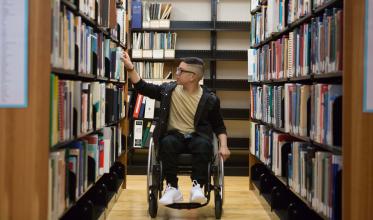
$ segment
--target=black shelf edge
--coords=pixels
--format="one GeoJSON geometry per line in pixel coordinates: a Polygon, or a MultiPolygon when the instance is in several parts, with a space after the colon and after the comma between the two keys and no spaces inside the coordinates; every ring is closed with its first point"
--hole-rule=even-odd
{"type": "Polygon", "coordinates": [[[217,21],[216,23],[215,30],[218,31],[243,31],[248,32],[250,29],[250,22],[242,21],[217,21]]]}
{"type": "MultiPolygon", "coordinates": [[[[215,86],[210,88],[225,91],[248,91],[249,87],[249,82],[245,79],[218,79],[216,80],[215,81],[215,86]]],[[[211,85],[213,81],[214,80],[208,79],[204,79],[204,84],[207,85],[211,85]]]]}
{"type": "Polygon", "coordinates": [[[248,57],[247,56],[247,51],[235,50],[217,50],[215,59],[218,60],[223,60],[240,61],[247,61],[248,57]]]}
{"type": "Polygon", "coordinates": [[[179,60],[185,57],[198,57],[202,59],[208,60],[233,61],[247,61],[247,51],[231,50],[217,50],[215,56],[214,56],[212,51],[210,50],[175,50],[175,58],[165,58],[161,59],[145,58],[134,58],[131,60],[136,61],[150,61],[159,62],[172,61],[179,60]]]}
{"type": "Polygon", "coordinates": [[[96,79],[96,76],[92,74],[90,74],[78,73],[78,76],[82,78],[91,79],[96,79]]]}
{"type": "Polygon", "coordinates": [[[253,122],[264,125],[274,130],[288,135],[297,139],[308,143],[313,146],[315,146],[322,149],[337,155],[341,155],[342,153],[342,147],[337,146],[333,146],[326,144],[318,143],[314,141],[309,137],[305,137],[293,134],[285,131],[284,129],[275,127],[274,125],[264,122],[260,120],[251,118],[250,120],[253,122]]]}
{"type": "Polygon", "coordinates": [[[56,68],[52,67],[51,70],[51,72],[57,75],[75,76],[77,76],[77,74],[75,70],[67,70],[59,68],[56,68]]]}
{"type": "Polygon", "coordinates": [[[343,4],[343,0],[331,0],[325,3],[325,4],[320,6],[313,9],[314,13],[318,14],[323,12],[324,10],[328,8],[337,6],[339,4],[343,4]]]}
{"type": "Polygon", "coordinates": [[[316,79],[334,78],[342,78],[343,76],[343,71],[339,71],[335,72],[323,73],[317,74],[313,74],[313,77],[316,79]]]}
{"type": "Polygon", "coordinates": [[[155,31],[159,32],[180,31],[249,31],[250,25],[250,23],[245,21],[218,21],[215,23],[215,27],[214,28],[214,23],[211,21],[170,21],[170,27],[168,28],[132,28],[131,30],[132,32],[155,31]]]}
{"type": "Polygon", "coordinates": [[[306,83],[308,82],[310,83],[317,82],[321,82],[332,79],[337,79],[342,80],[343,76],[343,71],[336,71],[338,72],[333,72],[317,74],[312,73],[311,75],[303,76],[298,76],[289,78],[275,79],[268,80],[256,81],[248,82],[251,84],[267,84],[286,83],[302,82],[306,83]]]}
{"type": "Polygon", "coordinates": [[[52,66],[51,70],[52,74],[54,74],[60,77],[65,78],[69,80],[73,80],[90,81],[97,81],[109,83],[121,84],[125,84],[126,82],[127,81],[122,81],[115,79],[110,79],[106,77],[98,76],[90,74],[85,74],[81,73],[77,74],[78,73],[74,70],[66,70],[58,68],[53,68],[52,66]]]}
{"type": "Polygon", "coordinates": [[[311,203],[306,199],[301,196],[301,195],[291,188],[290,187],[286,178],[282,176],[278,176],[274,174],[274,172],[257,157],[257,156],[250,153],[256,160],[258,162],[262,164],[267,169],[268,173],[274,177],[285,186],[287,190],[288,190],[304,203],[307,207],[323,219],[326,220],[330,220],[326,216],[321,213],[318,212],[313,208],[311,203]]]}
{"type": "Polygon", "coordinates": [[[221,110],[224,120],[249,120],[250,118],[250,110],[248,109],[240,109],[226,108],[222,108],[221,110]]]}
{"type": "Polygon", "coordinates": [[[307,75],[305,76],[299,76],[293,77],[288,79],[288,81],[293,82],[297,82],[308,81],[312,79],[312,76],[311,75],[307,75]]]}
{"type": "MultiPolygon", "coordinates": [[[[98,132],[103,128],[99,128],[95,130],[91,130],[87,132],[80,134],[79,135],[68,140],[63,141],[53,145],[53,146],[50,147],[50,152],[54,152],[65,148],[72,143],[77,140],[98,132]]],[[[122,118],[117,121],[106,124],[104,127],[109,127],[120,123],[124,118],[122,118]]]]}
{"type": "Polygon", "coordinates": [[[213,26],[211,21],[170,21],[170,27],[168,28],[147,28],[135,29],[131,29],[132,32],[153,31],[160,31],[164,32],[173,31],[209,31],[213,30],[213,26]]]}
{"type": "Polygon", "coordinates": [[[105,82],[109,80],[107,77],[97,76],[96,78],[97,80],[105,82]]]}
{"type": "Polygon", "coordinates": [[[77,6],[71,2],[67,0],[61,0],[61,3],[65,6],[69,8],[71,10],[77,10],[77,6]]]}
{"type": "Polygon", "coordinates": [[[269,43],[270,42],[278,39],[284,35],[290,32],[296,28],[304,24],[309,22],[312,18],[317,17],[325,10],[331,7],[333,7],[339,4],[342,4],[343,0],[332,0],[330,1],[329,1],[323,5],[313,10],[311,14],[302,17],[298,19],[290,24],[283,30],[279,32],[275,33],[274,33],[268,38],[258,43],[251,46],[251,49],[257,49],[269,43]]]}

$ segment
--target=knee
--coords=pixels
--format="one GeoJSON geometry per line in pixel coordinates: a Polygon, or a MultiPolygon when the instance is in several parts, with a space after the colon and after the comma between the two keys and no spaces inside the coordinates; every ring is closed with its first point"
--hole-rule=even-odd
{"type": "Polygon", "coordinates": [[[161,139],[160,144],[160,151],[163,152],[174,152],[175,143],[176,145],[177,143],[177,138],[171,135],[169,135],[165,136],[165,137],[161,139]]]}
{"type": "Polygon", "coordinates": [[[212,152],[212,145],[210,141],[204,138],[197,136],[199,137],[195,137],[193,141],[191,143],[192,146],[191,147],[193,152],[196,153],[211,154],[212,152]]]}

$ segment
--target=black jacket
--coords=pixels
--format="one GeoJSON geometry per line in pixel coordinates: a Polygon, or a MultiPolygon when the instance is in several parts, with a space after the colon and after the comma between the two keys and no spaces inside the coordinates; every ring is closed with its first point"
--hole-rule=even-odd
{"type": "MultiPolygon", "coordinates": [[[[226,129],[220,110],[220,101],[218,97],[213,93],[209,91],[206,87],[202,86],[203,90],[203,93],[199,102],[194,119],[195,132],[199,135],[206,138],[211,141],[213,137],[213,132],[217,135],[224,133],[226,134],[226,129]]],[[[166,83],[159,85],[148,83],[141,79],[138,83],[134,84],[135,89],[141,94],[160,101],[160,110],[159,121],[158,121],[153,134],[154,143],[158,143],[158,140],[165,136],[167,130],[170,108],[172,93],[177,85],[176,82],[166,83]]]]}

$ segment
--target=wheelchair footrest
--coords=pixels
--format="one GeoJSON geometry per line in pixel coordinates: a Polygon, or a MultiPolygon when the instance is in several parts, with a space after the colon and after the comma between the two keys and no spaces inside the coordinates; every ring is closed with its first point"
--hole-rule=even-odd
{"type": "Polygon", "coordinates": [[[193,209],[202,207],[208,204],[206,203],[201,204],[199,203],[176,203],[168,205],[165,206],[170,208],[177,209],[193,209]]]}

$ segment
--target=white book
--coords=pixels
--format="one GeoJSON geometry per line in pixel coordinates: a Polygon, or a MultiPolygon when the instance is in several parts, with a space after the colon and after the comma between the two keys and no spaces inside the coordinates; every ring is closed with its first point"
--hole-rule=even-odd
{"type": "Polygon", "coordinates": [[[134,123],[134,134],[133,147],[136,148],[140,148],[142,147],[142,143],[143,127],[143,120],[135,120],[134,123]]]}
{"type": "Polygon", "coordinates": [[[154,117],[155,101],[155,99],[152,99],[148,97],[145,97],[145,109],[144,118],[153,119],[154,117]]]}

